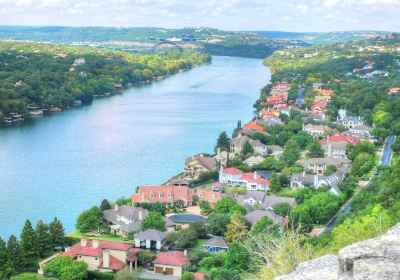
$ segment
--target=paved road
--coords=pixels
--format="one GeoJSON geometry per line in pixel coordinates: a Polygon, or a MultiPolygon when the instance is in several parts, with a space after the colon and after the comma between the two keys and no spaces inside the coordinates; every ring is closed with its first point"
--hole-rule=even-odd
{"type": "MultiPolygon", "coordinates": [[[[390,162],[392,155],[392,151],[391,147],[394,142],[395,138],[395,136],[391,135],[386,138],[383,151],[381,158],[379,162],[379,166],[387,166],[391,163],[390,162]]],[[[351,209],[351,203],[353,196],[342,208],[336,215],[326,226],[323,232],[326,232],[331,230],[336,226],[337,222],[337,218],[340,213],[347,214],[351,209]]],[[[371,182],[369,181],[368,185],[371,182]]]]}

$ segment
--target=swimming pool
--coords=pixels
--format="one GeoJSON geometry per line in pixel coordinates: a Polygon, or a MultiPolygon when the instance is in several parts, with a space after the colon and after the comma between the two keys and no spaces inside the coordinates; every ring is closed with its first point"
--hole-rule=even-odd
{"type": "Polygon", "coordinates": [[[199,215],[191,214],[176,214],[169,217],[169,218],[172,222],[179,223],[188,223],[201,222],[203,223],[207,221],[207,218],[204,217],[199,215]]]}

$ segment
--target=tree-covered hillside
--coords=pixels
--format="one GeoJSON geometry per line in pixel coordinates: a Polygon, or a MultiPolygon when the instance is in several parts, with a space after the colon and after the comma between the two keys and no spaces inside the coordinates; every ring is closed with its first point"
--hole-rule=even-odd
{"type": "Polygon", "coordinates": [[[12,112],[23,114],[27,113],[27,106],[46,108],[56,107],[65,108],[71,105],[74,100],[80,100],[84,103],[90,103],[94,95],[112,94],[115,90],[115,83],[124,86],[146,82],[176,73],[210,61],[210,57],[205,54],[190,52],[180,52],[161,54],[135,54],[119,51],[92,48],[30,43],[20,43],[2,42],[0,46],[0,118],[12,112]]]}

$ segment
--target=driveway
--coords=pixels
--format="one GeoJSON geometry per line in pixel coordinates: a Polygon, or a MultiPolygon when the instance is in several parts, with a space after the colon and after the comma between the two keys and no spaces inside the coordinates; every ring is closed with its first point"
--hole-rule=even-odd
{"type": "Polygon", "coordinates": [[[151,271],[144,271],[139,274],[140,278],[150,279],[165,280],[177,280],[180,278],[175,276],[170,276],[157,273],[155,273],[151,271]]]}

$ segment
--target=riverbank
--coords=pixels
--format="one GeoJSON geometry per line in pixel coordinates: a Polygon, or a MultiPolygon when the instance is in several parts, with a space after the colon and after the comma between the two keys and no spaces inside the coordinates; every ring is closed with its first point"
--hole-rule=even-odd
{"type": "Polygon", "coordinates": [[[254,114],[252,106],[259,96],[259,90],[269,78],[269,70],[257,59],[225,57],[213,57],[212,64],[204,65],[151,84],[129,89],[121,95],[117,95],[112,98],[99,98],[89,106],[74,108],[42,118],[33,119],[23,125],[14,128],[0,130],[0,183],[2,187],[0,198],[1,211],[0,216],[0,236],[6,238],[11,234],[20,232],[24,222],[28,217],[34,225],[39,218],[49,222],[56,216],[63,221],[67,232],[74,231],[76,218],[82,210],[99,203],[103,198],[116,199],[134,192],[136,185],[164,183],[172,176],[181,172],[186,158],[201,151],[212,153],[216,139],[221,131],[230,131],[236,124],[238,119],[247,120],[254,114]]]}

